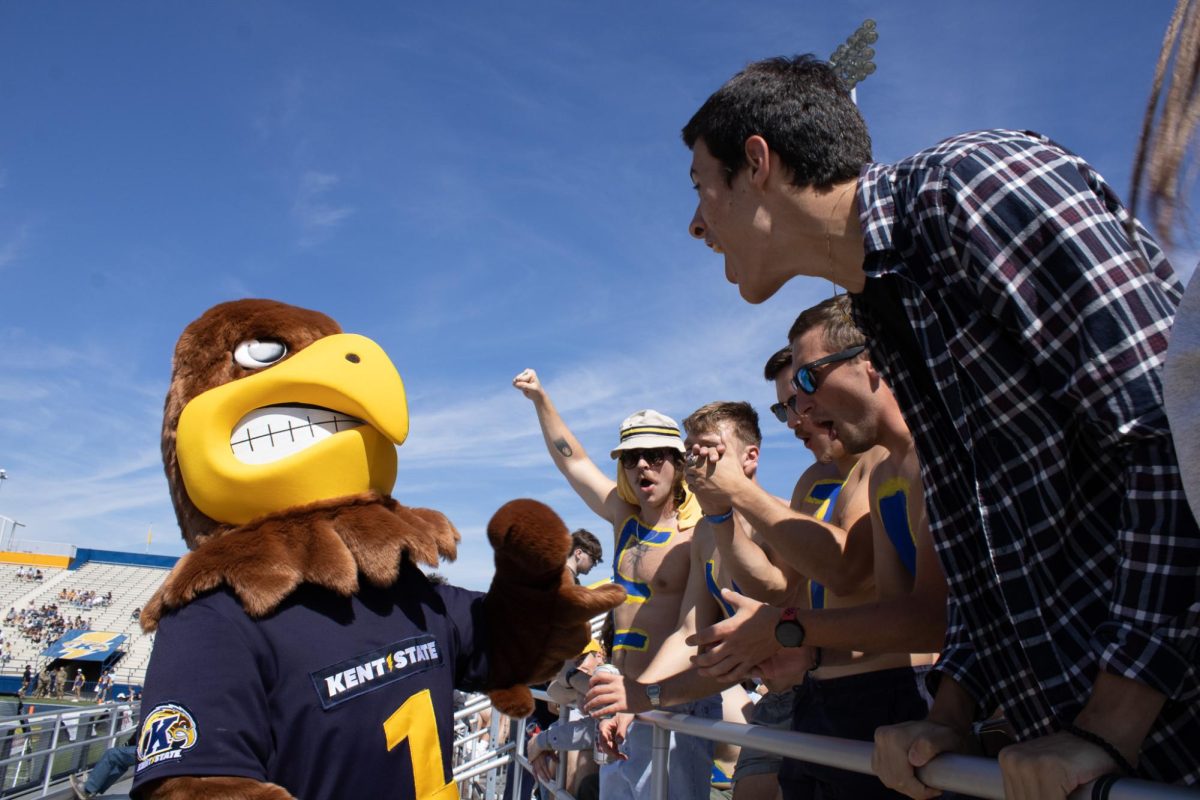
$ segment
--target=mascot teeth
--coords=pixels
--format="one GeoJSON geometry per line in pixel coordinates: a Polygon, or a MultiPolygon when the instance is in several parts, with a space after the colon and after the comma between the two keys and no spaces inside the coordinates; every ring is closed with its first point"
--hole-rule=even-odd
{"type": "Polygon", "coordinates": [[[263,464],[283,459],[339,432],[362,426],[364,421],[345,414],[316,406],[295,405],[291,406],[272,406],[254,410],[241,419],[235,427],[230,440],[233,455],[240,461],[247,464],[263,464]]]}

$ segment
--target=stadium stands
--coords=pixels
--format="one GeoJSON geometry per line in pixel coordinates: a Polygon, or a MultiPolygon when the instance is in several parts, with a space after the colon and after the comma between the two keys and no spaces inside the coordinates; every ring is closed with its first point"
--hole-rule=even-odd
{"type": "MultiPolygon", "coordinates": [[[[74,570],[40,567],[44,580],[31,582],[17,578],[18,565],[0,564],[0,620],[11,609],[38,608],[44,605],[57,605],[61,615],[70,620],[80,617],[90,621],[90,629],[124,634],[128,637],[123,648],[126,654],[116,666],[119,682],[142,684],[154,637],[142,634],[134,612],[142,608],[167,574],[165,568],[93,562],[88,562],[74,570]],[[59,595],[65,590],[89,591],[100,597],[112,592],[109,604],[86,607],[65,602],[59,595]]],[[[11,642],[12,658],[3,668],[3,672],[19,672],[25,664],[36,665],[48,642],[37,643],[19,634],[16,627],[5,624],[2,628],[6,646],[11,642]]]]}

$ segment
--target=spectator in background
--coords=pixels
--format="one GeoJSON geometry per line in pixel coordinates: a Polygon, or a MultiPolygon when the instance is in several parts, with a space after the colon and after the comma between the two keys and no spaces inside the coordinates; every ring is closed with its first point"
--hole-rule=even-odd
{"type": "Polygon", "coordinates": [[[120,744],[105,751],[90,772],[85,782],[82,773],[69,776],[69,783],[76,797],[82,800],[98,797],[119,780],[122,776],[136,761],[136,730],[120,744]]]}
{"type": "Polygon", "coordinates": [[[571,710],[567,720],[554,723],[531,738],[528,744],[527,755],[539,780],[548,782],[554,779],[559,752],[576,753],[576,758],[568,760],[565,782],[565,788],[578,798],[595,797],[599,795],[599,776],[597,767],[590,757],[595,743],[596,722],[579,711],[587,691],[589,679],[595,669],[607,661],[602,645],[593,638],[578,657],[565,663],[559,674],[549,685],[547,693],[554,702],[571,710]]]}
{"type": "Polygon", "coordinates": [[[601,563],[603,551],[601,543],[594,534],[584,529],[578,529],[572,533],[572,548],[567,560],[566,565],[574,577],[576,583],[580,584],[580,576],[585,575],[593,568],[601,563]]]}
{"type": "Polygon", "coordinates": [[[97,682],[96,689],[97,704],[103,704],[107,700],[109,692],[111,688],[112,680],[110,672],[106,669],[101,675],[97,682]]]}
{"type": "Polygon", "coordinates": [[[72,693],[77,700],[81,700],[81,695],[84,684],[84,677],[82,669],[77,669],[75,673],[72,689],[72,693]]]}

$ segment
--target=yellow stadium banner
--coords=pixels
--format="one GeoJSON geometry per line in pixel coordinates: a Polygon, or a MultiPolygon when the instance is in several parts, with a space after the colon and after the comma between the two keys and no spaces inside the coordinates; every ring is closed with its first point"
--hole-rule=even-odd
{"type": "Polygon", "coordinates": [[[7,563],[65,569],[70,565],[71,556],[65,556],[20,552],[0,551],[0,563],[7,563]]]}

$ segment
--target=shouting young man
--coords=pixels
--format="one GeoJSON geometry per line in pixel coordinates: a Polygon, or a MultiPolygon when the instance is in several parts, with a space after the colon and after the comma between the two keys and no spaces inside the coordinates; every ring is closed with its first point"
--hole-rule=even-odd
{"type": "Polygon", "coordinates": [[[867,126],[831,67],[809,56],[758,61],[736,75],[708,99],[683,129],[699,201],[689,231],[724,257],[726,276],[749,302],[760,303],[797,274],[827,278],[846,288],[867,338],[871,364],[895,391],[916,445],[931,532],[950,587],[947,643],[936,669],[941,678],[928,719],[884,730],[877,738],[877,769],[886,782],[917,798],[934,794],[913,772],[935,754],[962,747],[972,719],[1001,707],[1023,743],[1006,749],[1000,761],[1007,788],[1016,796],[1059,797],[1103,773],[1133,769],[1157,781],[1200,782],[1200,680],[1196,611],[1200,598],[1200,532],[1186,505],[1162,401],[1161,366],[1182,287],[1162,252],[1092,166],[1043,136],[1025,131],[987,131],[957,136],[893,165],[873,164],[867,126]]]}

